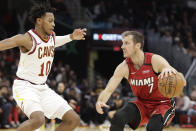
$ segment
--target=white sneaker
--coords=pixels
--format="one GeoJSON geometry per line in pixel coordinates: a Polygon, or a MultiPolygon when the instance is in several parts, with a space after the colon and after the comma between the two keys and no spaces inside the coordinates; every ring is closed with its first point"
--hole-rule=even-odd
{"type": "Polygon", "coordinates": [[[90,122],[89,128],[90,126],[90,128],[94,128],[95,126],[95,125],[91,120],[90,122]]]}
{"type": "Polygon", "coordinates": [[[14,123],[17,125],[17,128],[20,124],[20,122],[18,121],[14,123]]]}
{"type": "Polygon", "coordinates": [[[87,122],[86,124],[82,119],[80,122],[81,126],[88,126],[87,122]]]}
{"type": "Polygon", "coordinates": [[[12,126],[10,127],[16,128],[17,126],[13,120],[10,124],[12,126]]]}
{"type": "Polygon", "coordinates": [[[108,128],[112,125],[111,124],[109,120],[105,120],[103,124],[100,125],[100,127],[108,128]]]}

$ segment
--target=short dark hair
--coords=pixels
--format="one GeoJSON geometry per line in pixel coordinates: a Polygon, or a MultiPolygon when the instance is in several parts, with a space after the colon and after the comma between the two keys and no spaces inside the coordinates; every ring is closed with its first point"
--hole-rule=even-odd
{"type": "Polygon", "coordinates": [[[29,21],[33,23],[35,25],[37,17],[38,18],[40,18],[45,15],[45,13],[49,12],[54,13],[56,11],[55,8],[51,7],[50,3],[46,2],[41,2],[43,3],[36,4],[30,9],[28,19],[29,17],[29,21]]]}
{"type": "Polygon", "coordinates": [[[133,40],[135,44],[137,43],[141,43],[141,49],[143,49],[144,45],[144,35],[141,33],[137,31],[126,31],[122,33],[122,38],[124,38],[130,35],[134,36],[133,37],[133,40]]]}

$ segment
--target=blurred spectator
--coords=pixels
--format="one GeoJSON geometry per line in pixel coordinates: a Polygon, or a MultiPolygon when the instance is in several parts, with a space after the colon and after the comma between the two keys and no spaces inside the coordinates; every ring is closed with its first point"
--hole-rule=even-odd
{"type": "Polygon", "coordinates": [[[182,53],[185,54],[187,54],[187,52],[185,48],[184,47],[183,43],[177,35],[174,39],[175,43],[174,42],[174,47],[182,53]]]}
{"type": "Polygon", "coordinates": [[[98,76],[98,78],[96,78],[96,84],[93,90],[95,91],[93,92],[100,93],[105,87],[105,86],[102,78],[98,76]]]}
{"type": "MultiPolygon", "coordinates": [[[[66,92],[68,93],[66,94],[70,94],[68,95],[74,98],[78,101],[82,100],[81,99],[81,93],[80,89],[78,89],[75,82],[74,82],[68,87],[70,88],[67,88],[66,92]]],[[[70,79],[69,81],[71,81],[70,79]]]]}
{"type": "MultiPolygon", "coordinates": [[[[165,10],[162,10],[160,14],[160,16],[159,14],[156,20],[156,25],[162,28],[169,26],[169,20],[167,16],[167,14],[165,10]]],[[[165,30],[164,28],[163,30],[165,30]]]]}
{"type": "Polygon", "coordinates": [[[66,92],[67,87],[63,82],[59,82],[57,86],[57,88],[56,92],[62,97],[66,100],[68,101],[69,99],[69,97],[66,92]]]}
{"type": "Polygon", "coordinates": [[[81,88],[83,89],[81,103],[81,118],[85,123],[90,124],[90,122],[92,123],[93,112],[94,114],[95,112],[95,106],[93,102],[94,102],[93,99],[92,99],[95,94],[89,87],[85,87],[87,88],[81,88]]]}
{"type": "Polygon", "coordinates": [[[193,57],[196,58],[196,43],[195,42],[191,42],[189,45],[188,49],[188,53],[193,57]]]}
{"type": "Polygon", "coordinates": [[[105,21],[106,17],[107,19],[106,15],[107,15],[105,3],[103,0],[100,0],[94,7],[94,11],[95,19],[93,19],[97,22],[101,22],[105,21]]]}
{"type": "Polygon", "coordinates": [[[1,128],[10,128],[10,126],[8,122],[8,118],[12,108],[12,104],[8,102],[8,87],[6,86],[1,85],[0,88],[0,112],[1,122],[0,122],[1,124],[1,128]]]}
{"type": "Polygon", "coordinates": [[[194,107],[192,106],[196,103],[194,101],[190,100],[191,99],[187,96],[183,94],[185,93],[181,93],[179,97],[177,97],[176,108],[176,110],[184,111],[188,111],[191,107],[194,107]]]}
{"type": "Polygon", "coordinates": [[[194,103],[195,102],[191,101],[189,97],[184,95],[184,93],[181,93],[179,97],[176,98],[176,107],[175,116],[172,122],[174,125],[177,124],[181,123],[180,122],[180,116],[183,115],[187,115],[188,110],[191,108],[194,103]]]}
{"type": "Polygon", "coordinates": [[[9,87],[8,92],[9,101],[12,105],[12,107],[11,111],[9,115],[9,121],[8,119],[10,126],[11,124],[11,127],[15,128],[19,126],[20,122],[19,121],[19,113],[18,112],[19,108],[16,103],[14,99],[13,98],[12,93],[12,89],[10,88],[9,87]]]}
{"type": "MultiPolygon", "coordinates": [[[[175,116],[173,120],[173,124],[184,124],[180,126],[187,127],[194,127],[193,119],[196,118],[196,101],[193,101],[195,100],[189,98],[189,97],[184,95],[184,93],[181,93],[179,97],[177,97],[176,103],[176,107],[175,116]]],[[[191,98],[194,98],[195,96],[195,90],[193,90],[193,92],[191,94],[191,98]]]]}
{"type": "Polygon", "coordinates": [[[112,119],[115,113],[125,105],[127,101],[126,102],[125,98],[122,97],[121,94],[120,90],[117,89],[112,95],[110,101],[111,104],[109,104],[110,107],[108,113],[107,113],[110,120],[112,119]]]}
{"type": "Polygon", "coordinates": [[[193,86],[193,90],[190,95],[191,100],[192,100],[196,102],[196,86],[193,86]]]}
{"type": "Polygon", "coordinates": [[[56,10],[55,17],[59,19],[69,25],[72,25],[73,23],[73,21],[65,4],[65,1],[63,0],[52,0],[52,5],[55,9],[56,7],[56,10]]]}
{"type": "Polygon", "coordinates": [[[75,110],[76,110],[76,108],[77,104],[78,104],[76,99],[74,95],[73,96],[71,92],[70,94],[72,95],[69,95],[66,93],[67,85],[62,82],[59,82],[57,86],[57,91],[56,92],[68,102],[71,107],[75,110]]]}
{"type": "Polygon", "coordinates": [[[168,44],[172,45],[173,41],[173,39],[170,31],[166,31],[163,36],[163,38],[167,44],[168,44]]]}

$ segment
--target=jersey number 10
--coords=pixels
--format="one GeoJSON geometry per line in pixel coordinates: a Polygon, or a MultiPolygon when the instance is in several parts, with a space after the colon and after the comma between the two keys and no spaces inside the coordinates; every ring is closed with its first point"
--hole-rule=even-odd
{"type": "Polygon", "coordinates": [[[51,68],[51,61],[48,61],[46,64],[44,63],[41,64],[41,71],[39,75],[40,76],[44,76],[44,72],[46,77],[47,76],[48,76],[49,73],[51,68]],[[44,69],[44,65],[46,65],[45,67],[44,69]]]}

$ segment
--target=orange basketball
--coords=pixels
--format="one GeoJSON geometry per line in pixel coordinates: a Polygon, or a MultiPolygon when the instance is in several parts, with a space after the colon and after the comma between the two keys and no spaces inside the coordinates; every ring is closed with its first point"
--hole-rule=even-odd
{"type": "Polygon", "coordinates": [[[174,74],[170,75],[172,76],[165,77],[161,79],[158,80],[158,88],[162,95],[169,98],[175,97],[180,95],[180,94],[183,90],[184,86],[183,79],[182,75],[180,73],[176,73],[176,75],[174,74]]]}

